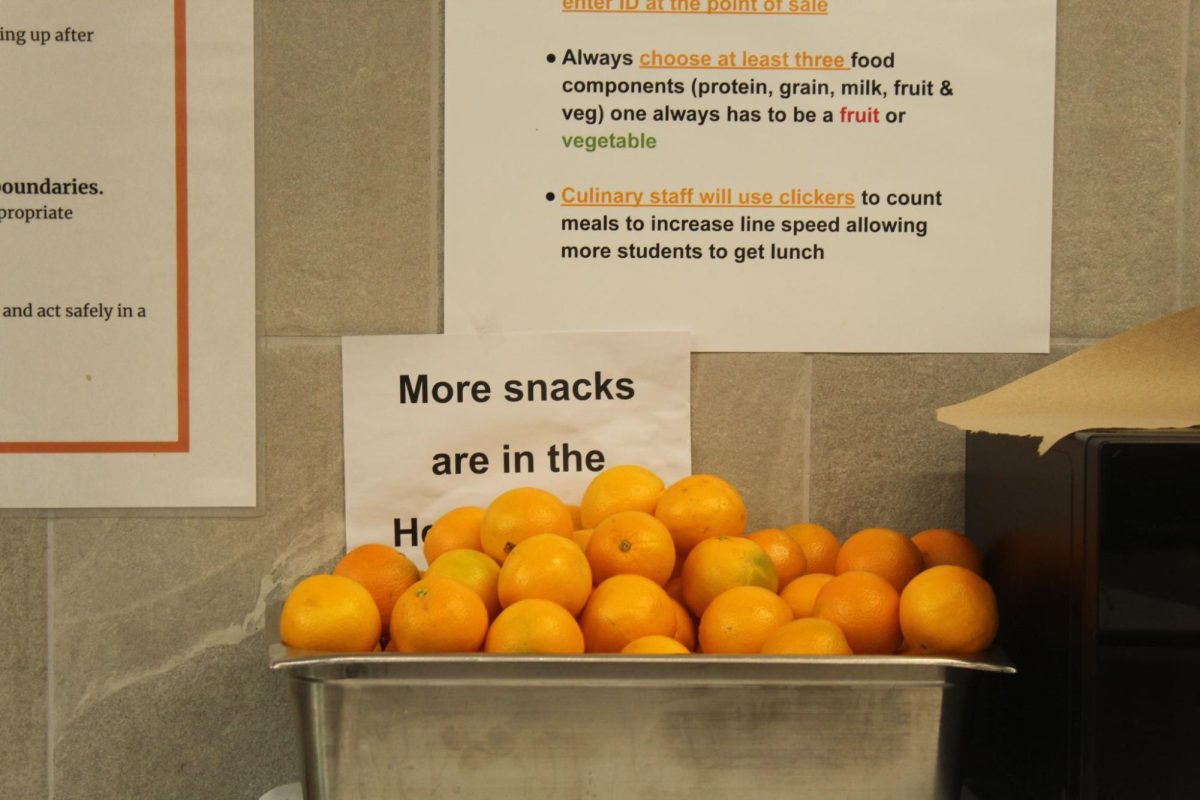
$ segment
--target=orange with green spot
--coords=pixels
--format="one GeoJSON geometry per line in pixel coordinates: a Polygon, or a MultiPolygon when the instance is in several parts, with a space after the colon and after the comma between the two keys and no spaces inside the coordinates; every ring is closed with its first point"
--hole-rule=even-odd
{"type": "Polygon", "coordinates": [[[685,605],[698,617],[702,616],[709,603],[718,595],[729,589],[740,586],[757,586],[765,588],[773,593],[778,590],[778,577],[774,564],[766,552],[752,540],[741,536],[722,536],[701,541],[689,554],[684,562],[681,578],[681,586],[685,605]]]}

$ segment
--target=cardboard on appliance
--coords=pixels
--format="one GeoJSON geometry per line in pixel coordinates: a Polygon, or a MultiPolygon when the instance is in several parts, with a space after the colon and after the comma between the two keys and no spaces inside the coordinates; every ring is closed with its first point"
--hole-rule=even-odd
{"type": "Polygon", "coordinates": [[[1196,306],[1117,335],[974,399],[937,409],[937,419],[965,431],[1040,437],[1039,454],[1044,453],[1060,440],[1077,431],[1092,429],[1153,429],[1184,428],[1200,425],[1200,306],[1196,306]]]}

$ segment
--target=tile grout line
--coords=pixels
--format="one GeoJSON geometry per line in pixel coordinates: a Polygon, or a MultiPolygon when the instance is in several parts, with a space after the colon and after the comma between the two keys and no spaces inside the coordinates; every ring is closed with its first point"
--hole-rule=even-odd
{"type": "Polygon", "coordinates": [[[1190,47],[1192,16],[1190,0],[1181,0],[1183,5],[1182,34],[1182,64],[1180,84],[1180,128],[1177,157],[1178,161],[1177,184],[1180,188],[1176,205],[1176,254],[1175,311],[1181,310],[1184,306],[1185,275],[1187,266],[1187,239],[1186,235],[1187,207],[1189,200],[1188,159],[1189,123],[1188,83],[1190,72],[1190,47]]]}
{"type": "Polygon", "coordinates": [[[1050,342],[1052,350],[1056,346],[1061,347],[1089,347],[1104,341],[1104,338],[1084,337],[1051,337],[1050,342]]]}
{"type": "Polygon", "coordinates": [[[811,506],[811,491],[812,477],[811,473],[812,433],[812,415],[814,388],[813,384],[814,362],[814,356],[810,354],[806,356],[804,370],[804,380],[806,388],[806,401],[804,425],[804,447],[802,459],[802,466],[804,477],[801,500],[802,510],[805,522],[814,522],[811,506]]]}
{"type": "Polygon", "coordinates": [[[46,585],[46,660],[46,766],[45,770],[47,795],[48,800],[54,800],[54,746],[55,736],[53,632],[54,618],[53,597],[54,593],[53,566],[54,519],[51,517],[46,519],[45,575],[46,585]]]}
{"type": "Polygon", "coordinates": [[[430,126],[431,146],[431,181],[433,196],[434,219],[430,235],[430,257],[433,263],[433,271],[438,277],[438,293],[436,314],[436,332],[445,334],[445,265],[444,260],[445,200],[444,180],[445,52],[444,42],[445,14],[445,3],[441,3],[434,15],[434,23],[431,27],[431,52],[436,54],[436,63],[431,67],[432,99],[436,101],[438,112],[432,115],[430,126]]]}

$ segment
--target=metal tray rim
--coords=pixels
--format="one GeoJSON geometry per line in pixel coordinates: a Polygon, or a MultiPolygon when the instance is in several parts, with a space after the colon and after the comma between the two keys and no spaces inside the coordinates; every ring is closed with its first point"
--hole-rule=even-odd
{"type": "Polygon", "coordinates": [[[509,681],[584,682],[599,681],[735,683],[742,682],[886,682],[905,683],[947,680],[948,675],[974,673],[1014,674],[1016,670],[1004,654],[994,650],[973,657],[911,656],[779,656],[692,654],[687,656],[599,654],[569,655],[500,654],[469,653],[459,654],[336,653],[299,650],[274,643],[270,649],[270,669],[285,672],[294,679],[316,681],[339,680],[402,680],[408,682],[446,682],[487,683],[509,681]]]}

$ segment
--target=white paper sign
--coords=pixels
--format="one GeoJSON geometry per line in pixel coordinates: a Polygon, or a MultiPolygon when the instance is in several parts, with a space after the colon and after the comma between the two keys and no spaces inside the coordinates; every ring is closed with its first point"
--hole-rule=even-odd
{"type": "Polygon", "coordinates": [[[1054,0],[1017,0],[996,5],[943,0],[600,0],[455,1],[446,6],[445,320],[447,332],[602,329],[689,329],[700,351],[1047,351],[1049,330],[1055,12],[1054,0]]]}
{"type": "Polygon", "coordinates": [[[633,463],[648,467],[669,483],[690,474],[690,335],[682,333],[572,334],[469,336],[438,335],[346,337],[342,339],[347,549],[369,542],[391,543],[422,566],[421,532],[447,511],[465,505],[484,506],[503,491],[520,486],[537,486],[577,505],[588,482],[604,467],[633,463]]]}
{"type": "Polygon", "coordinates": [[[256,504],[254,208],[252,4],[241,0],[113,0],[99,4],[93,0],[5,0],[0,19],[0,134],[0,423],[0,507],[85,507],[252,506],[256,504]]]}

